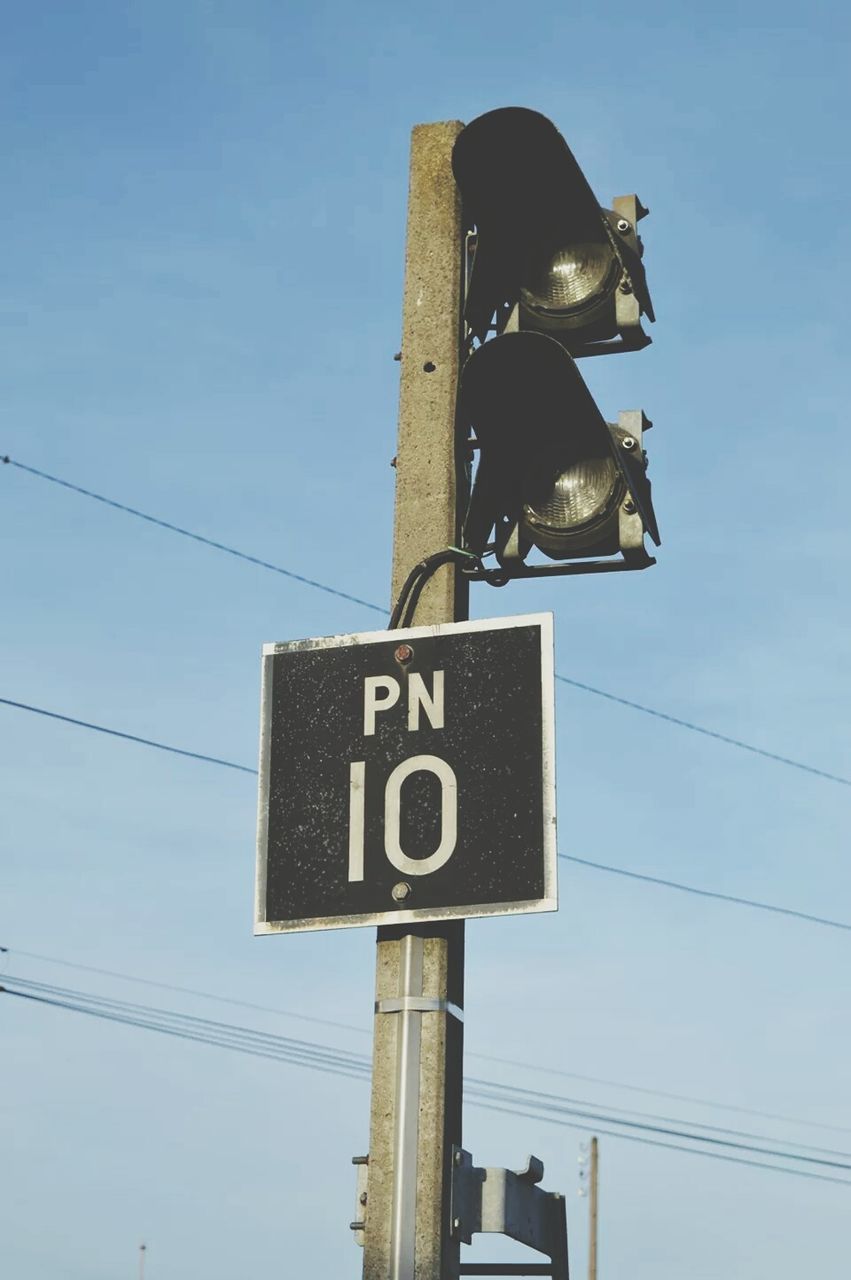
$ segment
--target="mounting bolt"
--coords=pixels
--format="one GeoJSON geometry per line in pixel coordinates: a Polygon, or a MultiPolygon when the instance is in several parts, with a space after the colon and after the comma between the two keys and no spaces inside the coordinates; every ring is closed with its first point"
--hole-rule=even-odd
{"type": "Polygon", "coordinates": [[[453,1219],[453,1229],[457,1231],[461,1228],[461,1219],[457,1217],[453,1219]]]}
{"type": "Polygon", "coordinates": [[[623,449],[629,451],[633,450],[636,446],[636,439],[630,436],[626,436],[622,439],[621,444],[623,449]]]}
{"type": "Polygon", "coordinates": [[[364,1206],[367,1204],[368,1197],[366,1192],[362,1192],[359,1197],[359,1203],[364,1206]]]}
{"type": "Polygon", "coordinates": [[[406,882],[399,882],[391,889],[391,895],[394,901],[401,903],[406,901],[411,892],[411,886],[406,882]]]}
{"type": "Polygon", "coordinates": [[[621,293],[627,295],[631,294],[633,291],[633,287],[631,281],[625,276],[621,281],[618,287],[621,293]]]}
{"type": "Polygon", "coordinates": [[[630,515],[636,511],[636,505],[632,498],[627,498],[623,504],[623,510],[630,515]]]}
{"type": "Polygon", "coordinates": [[[403,643],[398,646],[395,651],[394,656],[397,662],[404,665],[409,664],[414,655],[413,649],[410,645],[403,643]]]}
{"type": "Polygon", "coordinates": [[[632,229],[629,221],[624,218],[619,218],[616,224],[618,232],[623,234],[628,233],[632,229]]]}

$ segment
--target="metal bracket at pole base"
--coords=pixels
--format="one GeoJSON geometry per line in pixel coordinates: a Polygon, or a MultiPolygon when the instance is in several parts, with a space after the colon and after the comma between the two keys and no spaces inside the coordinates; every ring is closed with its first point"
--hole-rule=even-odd
{"type": "Polygon", "coordinates": [[[357,1167],[356,1214],[355,1218],[349,1225],[354,1234],[355,1243],[362,1247],[364,1247],[365,1216],[368,1188],[368,1156],[352,1157],[352,1163],[357,1167]]]}
{"type": "Polygon", "coordinates": [[[460,1264],[460,1275],[549,1275],[555,1280],[568,1280],[568,1256],[565,1200],[561,1194],[546,1192],[537,1185],[543,1177],[543,1163],[535,1157],[530,1157],[524,1170],[514,1172],[500,1168],[476,1168],[470,1153],[456,1146],[452,1152],[451,1218],[452,1235],[470,1245],[474,1233],[490,1232],[505,1235],[547,1256],[550,1260],[548,1265],[537,1263],[460,1264]]]}

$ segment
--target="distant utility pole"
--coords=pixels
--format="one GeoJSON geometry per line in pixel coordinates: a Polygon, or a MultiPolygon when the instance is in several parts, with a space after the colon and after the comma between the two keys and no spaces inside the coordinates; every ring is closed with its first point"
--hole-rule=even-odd
{"type": "Polygon", "coordinates": [[[139,1247],[139,1280],[144,1280],[145,1264],[146,1253],[147,1247],[145,1243],[141,1243],[139,1247]]]}
{"type": "Polygon", "coordinates": [[[598,1211],[598,1140],[596,1136],[591,1138],[590,1165],[589,1220],[589,1245],[588,1280],[597,1280],[598,1211]]]}
{"type": "MultiPolygon", "coordinates": [[[[452,1146],[461,1147],[464,920],[443,923],[379,927],[378,933],[368,1192],[364,1237],[364,1280],[451,1280],[459,1274],[459,1240],[450,1236],[449,1208],[452,1146]]],[[[395,601],[411,568],[425,557],[458,543],[466,493],[460,493],[456,415],[457,386],[461,351],[462,230],[460,198],[451,169],[452,147],[463,126],[459,121],[415,126],[412,137],[401,354],[401,371],[392,588],[395,601]]],[[[417,625],[466,620],[468,585],[455,563],[440,568],[426,585],[417,609],[417,625]]]]}

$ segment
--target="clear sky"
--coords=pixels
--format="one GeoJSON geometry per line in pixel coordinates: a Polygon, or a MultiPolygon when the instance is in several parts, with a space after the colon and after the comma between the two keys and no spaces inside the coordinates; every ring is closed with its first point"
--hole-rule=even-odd
{"type": "MultiPolygon", "coordinates": [[[[278,4],[261,0],[49,0],[7,8],[0,61],[0,150],[3,156],[1,453],[379,604],[387,602],[408,140],[414,122],[472,117],[498,105],[534,106],[559,124],[601,200],[636,190],[653,212],[642,228],[658,321],[649,351],[582,367],[604,413],[641,406],[656,423],[647,443],[663,545],[651,572],[474,592],[474,616],[553,609],[559,673],[849,778],[847,515],[851,436],[847,424],[849,16],[839,3],[586,3],[278,4]]],[[[16,1280],[111,1280],[135,1274],[139,1241],[148,1242],[148,1280],[224,1280],[250,1274],[358,1275],[351,1156],[367,1150],[366,1085],[2,997],[1,1269],[16,1280]]],[[[527,1062],[525,1069],[468,1059],[469,1072],[519,1086],[849,1151],[849,934],[562,864],[559,914],[471,924],[468,932],[467,1050],[527,1062]],[[544,1074],[548,1067],[830,1125],[817,1130],[544,1074]]],[[[252,938],[255,784],[250,776],[105,737],[2,706],[2,929],[7,973],[367,1052],[373,1000],[373,930],[252,938]],[[23,951],[190,987],[353,1026],[323,1027],[60,967],[23,951]]],[[[380,615],[177,537],[8,466],[0,469],[3,696],[251,766],[256,760],[260,644],[374,627],[380,615]]],[[[562,684],[557,690],[559,839],[561,852],[851,922],[846,786],[764,759],[562,684]]],[[[606,1138],[601,1138],[601,1279],[845,1277],[851,1189],[606,1138]]],[[[464,1142],[479,1162],[519,1167],[530,1150],[545,1160],[547,1185],[567,1192],[574,1268],[586,1266],[585,1202],[575,1198],[580,1131],[468,1108],[464,1142]]]]}

